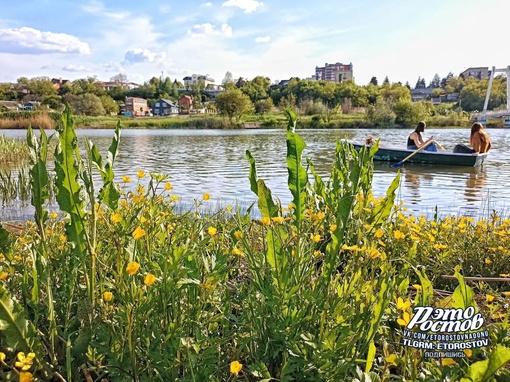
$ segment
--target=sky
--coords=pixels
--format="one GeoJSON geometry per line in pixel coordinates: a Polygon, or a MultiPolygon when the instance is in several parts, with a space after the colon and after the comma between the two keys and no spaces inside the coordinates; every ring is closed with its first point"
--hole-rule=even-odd
{"type": "Polygon", "coordinates": [[[458,75],[468,67],[506,68],[510,63],[509,44],[510,0],[221,0],[217,1],[149,0],[30,0],[22,1],[0,0],[0,82],[14,82],[21,77],[44,77],[74,80],[80,78],[96,77],[99,81],[107,81],[117,74],[125,74],[129,81],[141,84],[156,76],[181,81],[183,77],[195,74],[209,75],[220,85],[228,71],[236,79],[240,77],[251,79],[259,75],[267,77],[273,82],[293,77],[308,78],[315,74],[315,67],[333,63],[353,64],[355,83],[365,85],[375,76],[380,85],[386,76],[392,82],[409,83],[413,88],[420,76],[429,83],[436,73],[442,78],[451,73],[458,75]]]}

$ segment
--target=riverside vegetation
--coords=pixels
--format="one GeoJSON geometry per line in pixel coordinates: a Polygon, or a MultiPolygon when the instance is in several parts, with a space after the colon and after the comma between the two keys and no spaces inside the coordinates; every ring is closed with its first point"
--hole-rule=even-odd
{"type": "Polygon", "coordinates": [[[15,235],[0,227],[0,376],[3,380],[84,381],[313,381],[504,381],[510,379],[510,340],[508,324],[510,292],[479,283],[472,289],[463,278],[470,275],[509,276],[510,220],[494,216],[478,221],[462,217],[428,220],[407,215],[402,207],[394,204],[400,174],[395,178],[384,197],[376,200],[371,193],[373,174],[372,158],[378,144],[358,152],[344,142],[338,142],[330,176],[326,181],[315,172],[312,162],[301,164],[305,143],[295,131],[296,116],[288,110],[287,150],[288,186],[293,198],[291,205],[282,207],[257,173],[256,159],[247,151],[250,168],[247,181],[258,198],[259,220],[231,206],[206,216],[198,211],[210,198],[206,189],[191,211],[176,213],[177,198],[167,175],[139,171],[136,180],[126,176],[116,185],[114,167],[119,148],[121,129],[118,123],[106,158],[86,139],[85,156],[81,156],[71,111],[66,109],[56,136],[48,137],[42,129],[38,139],[30,128],[26,135],[30,151],[30,182],[34,219],[15,235]],[[464,308],[474,306],[481,310],[491,339],[486,347],[465,350],[466,358],[425,359],[422,351],[401,345],[402,334],[416,306],[464,308]],[[61,211],[50,213],[46,206],[51,193],[48,165],[48,141],[57,140],[54,158],[56,199],[61,211]],[[441,281],[440,274],[455,274],[456,284],[441,281]],[[439,286],[453,291],[446,295],[433,292],[439,286]],[[92,179],[99,174],[102,186],[97,190],[92,179]]]}

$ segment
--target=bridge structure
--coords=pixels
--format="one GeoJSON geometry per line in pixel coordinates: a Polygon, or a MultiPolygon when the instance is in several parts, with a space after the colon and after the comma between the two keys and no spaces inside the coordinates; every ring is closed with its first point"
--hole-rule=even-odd
{"type": "Polygon", "coordinates": [[[493,65],[489,81],[489,82],[482,112],[472,113],[469,119],[475,120],[481,123],[486,127],[487,120],[492,119],[505,119],[505,128],[510,128],[510,65],[503,69],[496,69],[493,65]],[[495,75],[495,73],[506,73],[507,81],[507,105],[506,110],[488,111],[487,109],[491,91],[492,85],[495,75]]]}

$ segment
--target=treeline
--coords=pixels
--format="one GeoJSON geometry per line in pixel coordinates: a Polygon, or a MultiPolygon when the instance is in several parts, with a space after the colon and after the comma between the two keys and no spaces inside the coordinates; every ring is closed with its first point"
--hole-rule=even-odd
{"type": "MultiPolygon", "coordinates": [[[[443,80],[436,75],[429,85],[431,97],[446,99],[448,94],[456,94],[456,101],[433,105],[431,100],[412,102],[410,84],[392,83],[386,78],[381,86],[375,77],[366,85],[358,85],[351,81],[339,83],[294,78],[273,85],[268,77],[260,76],[247,80],[240,77],[236,82],[229,71],[221,83],[225,91],[214,98],[209,97],[208,88],[203,81],[186,88],[180,81],[155,77],[133,90],[119,86],[108,91],[93,77],[66,82],[56,89],[48,77],[19,78],[16,84],[0,83],[0,100],[11,100],[23,103],[30,101],[41,101],[42,108],[61,111],[64,103],[69,103],[76,115],[98,116],[116,114],[126,97],[146,98],[150,107],[160,98],[176,100],[184,94],[192,95],[195,108],[206,107],[215,109],[232,122],[252,113],[265,114],[276,108],[290,108],[301,115],[309,115],[327,124],[336,114],[347,114],[362,110],[371,124],[383,127],[396,124],[409,125],[418,120],[434,118],[438,120],[444,119],[444,124],[455,125],[466,119],[469,112],[482,109],[489,81],[470,77],[453,76],[450,72],[443,80]]],[[[506,108],[506,77],[500,76],[494,79],[488,107],[492,109],[506,108]]],[[[425,87],[425,81],[419,77],[415,88],[425,87]]],[[[122,83],[128,79],[119,75],[122,83]]]]}

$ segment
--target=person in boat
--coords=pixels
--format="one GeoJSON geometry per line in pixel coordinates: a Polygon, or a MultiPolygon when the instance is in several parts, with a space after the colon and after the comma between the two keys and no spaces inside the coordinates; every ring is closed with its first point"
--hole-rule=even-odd
{"type": "Polygon", "coordinates": [[[481,153],[485,153],[489,151],[491,147],[491,143],[490,139],[488,135],[485,131],[482,124],[476,121],[471,127],[470,142],[472,148],[464,144],[457,144],[454,148],[453,152],[456,153],[468,154],[481,153]]]}
{"type": "Polygon", "coordinates": [[[482,124],[478,122],[476,122],[472,125],[471,130],[470,139],[470,143],[473,148],[473,153],[486,153],[490,150],[491,146],[491,141],[488,135],[485,131],[482,124]]]}
{"type": "MultiPolygon", "coordinates": [[[[417,126],[415,130],[409,136],[407,142],[407,149],[416,150],[427,143],[424,141],[422,133],[424,132],[426,125],[425,121],[420,121],[417,126]]],[[[437,147],[434,141],[426,146],[424,149],[426,151],[437,152],[437,147]]]]}

